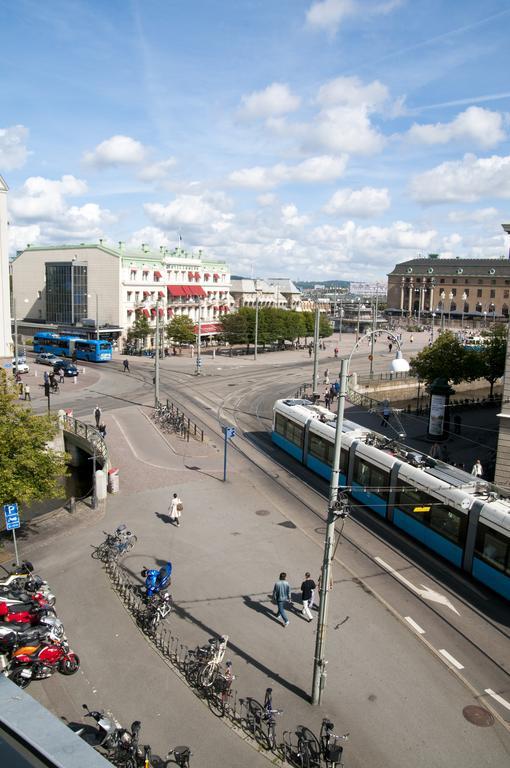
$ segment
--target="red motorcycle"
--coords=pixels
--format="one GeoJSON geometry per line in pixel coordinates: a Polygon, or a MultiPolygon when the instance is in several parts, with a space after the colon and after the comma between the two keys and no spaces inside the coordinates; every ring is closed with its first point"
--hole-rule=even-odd
{"type": "Polygon", "coordinates": [[[71,675],[77,672],[80,666],[80,660],[77,654],[71,650],[65,639],[59,640],[50,635],[47,643],[43,643],[25,646],[17,649],[13,654],[4,672],[15,684],[22,688],[26,688],[32,680],[48,678],[57,671],[65,675],[71,675]]]}
{"type": "Polygon", "coordinates": [[[55,610],[49,605],[45,603],[33,602],[31,602],[10,606],[5,602],[0,602],[0,619],[8,623],[17,623],[34,625],[39,623],[41,617],[47,615],[56,615],[55,610]]]}

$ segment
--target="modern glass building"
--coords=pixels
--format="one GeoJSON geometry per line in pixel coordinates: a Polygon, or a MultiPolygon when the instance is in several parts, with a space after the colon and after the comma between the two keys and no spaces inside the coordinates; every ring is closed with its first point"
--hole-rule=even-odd
{"type": "Polygon", "coordinates": [[[75,324],[88,317],[87,288],[88,279],[87,264],[74,260],[69,262],[46,262],[45,266],[46,274],[46,320],[50,322],[75,324]]]}

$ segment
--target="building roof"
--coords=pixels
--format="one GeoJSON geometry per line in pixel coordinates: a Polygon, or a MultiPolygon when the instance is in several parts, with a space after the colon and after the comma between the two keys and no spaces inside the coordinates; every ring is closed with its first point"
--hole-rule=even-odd
{"type": "Polygon", "coordinates": [[[429,258],[418,258],[399,263],[394,268],[388,275],[404,275],[408,274],[427,275],[453,275],[462,274],[468,276],[474,275],[478,276],[495,275],[510,275],[510,260],[503,258],[464,258],[429,258]]]}
{"type": "Polygon", "coordinates": [[[9,189],[7,184],[1,175],[0,176],[0,191],[8,191],[8,189],[9,189]]]}
{"type": "Polygon", "coordinates": [[[278,287],[281,293],[301,294],[300,290],[290,279],[286,278],[267,278],[267,283],[273,286],[278,287]]]}

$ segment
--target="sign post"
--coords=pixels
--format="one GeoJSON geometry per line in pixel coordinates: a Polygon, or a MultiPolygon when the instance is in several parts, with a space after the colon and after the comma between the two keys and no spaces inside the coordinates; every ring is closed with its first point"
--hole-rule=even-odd
{"type": "Polygon", "coordinates": [[[17,503],[13,503],[11,504],[4,504],[3,507],[5,518],[6,530],[12,530],[14,547],[15,551],[16,564],[19,565],[19,559],[16,538],[15,530],[20,527],[20,523],[18,507],[17,503]]]}
{"type": "Polygon", "coordinates": [[[223,481],[226,482],[227,468],[227,447],[228,439],[236,436],[236,432],[234,427],[223,426],[222,430],[224,434],[224,468],[223,481]]]}

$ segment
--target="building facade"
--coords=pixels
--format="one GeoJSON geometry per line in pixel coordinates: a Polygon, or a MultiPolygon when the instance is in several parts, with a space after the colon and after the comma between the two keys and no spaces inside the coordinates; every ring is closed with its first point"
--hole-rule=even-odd
{"type": "Polygon", "coordinates": [[[11,328],[11,319],[10,296],[8,244],[7,194],[8,190],[7,184],[0,175],[0,357],[10,357],[13,351],[11,328]]]}
{"type": "Polygon", "coordinates": [[[257,296],[259,308],[275,308],[300,311],[301,307],[301,292],[290,280],[281,278],[272,279],[232,278],[230,287],[230,291],[236,308],[257,306],[257,296]]]}
{"type": "Polygon", "coordinates": [[[187,316],[197,325],[200,315],[202,335],[214,335],[221,330],[221,318],[233,308],[234,302],[230,294],[230,272],[225,262],[205,258],[201,251],[192,254],[181,248],[170,250],[162,248],[152,253],[145,245],[138,251],[125,249],[122,243],[115,249],[100,243],[44,247],[29,246],[18,253],[12,264],[13,292],[21,317],[36,323],[49,323],[80,327],[84,320],[93,320],[98,333],[107,333],[107,327],[120,327],[125,338],[138,313],[155,322],[156,312],[164,323],[177,316],[187,316]]]}
{"type": "Polygon", "coordinates": [[[394,269],[388,276],[388,308],[405,316],[436,313],[490,320],[507,320],[510,312],[510,259],[444,259],[432,254],[425,258],[419,258],[397,264],[394,269]]]}

